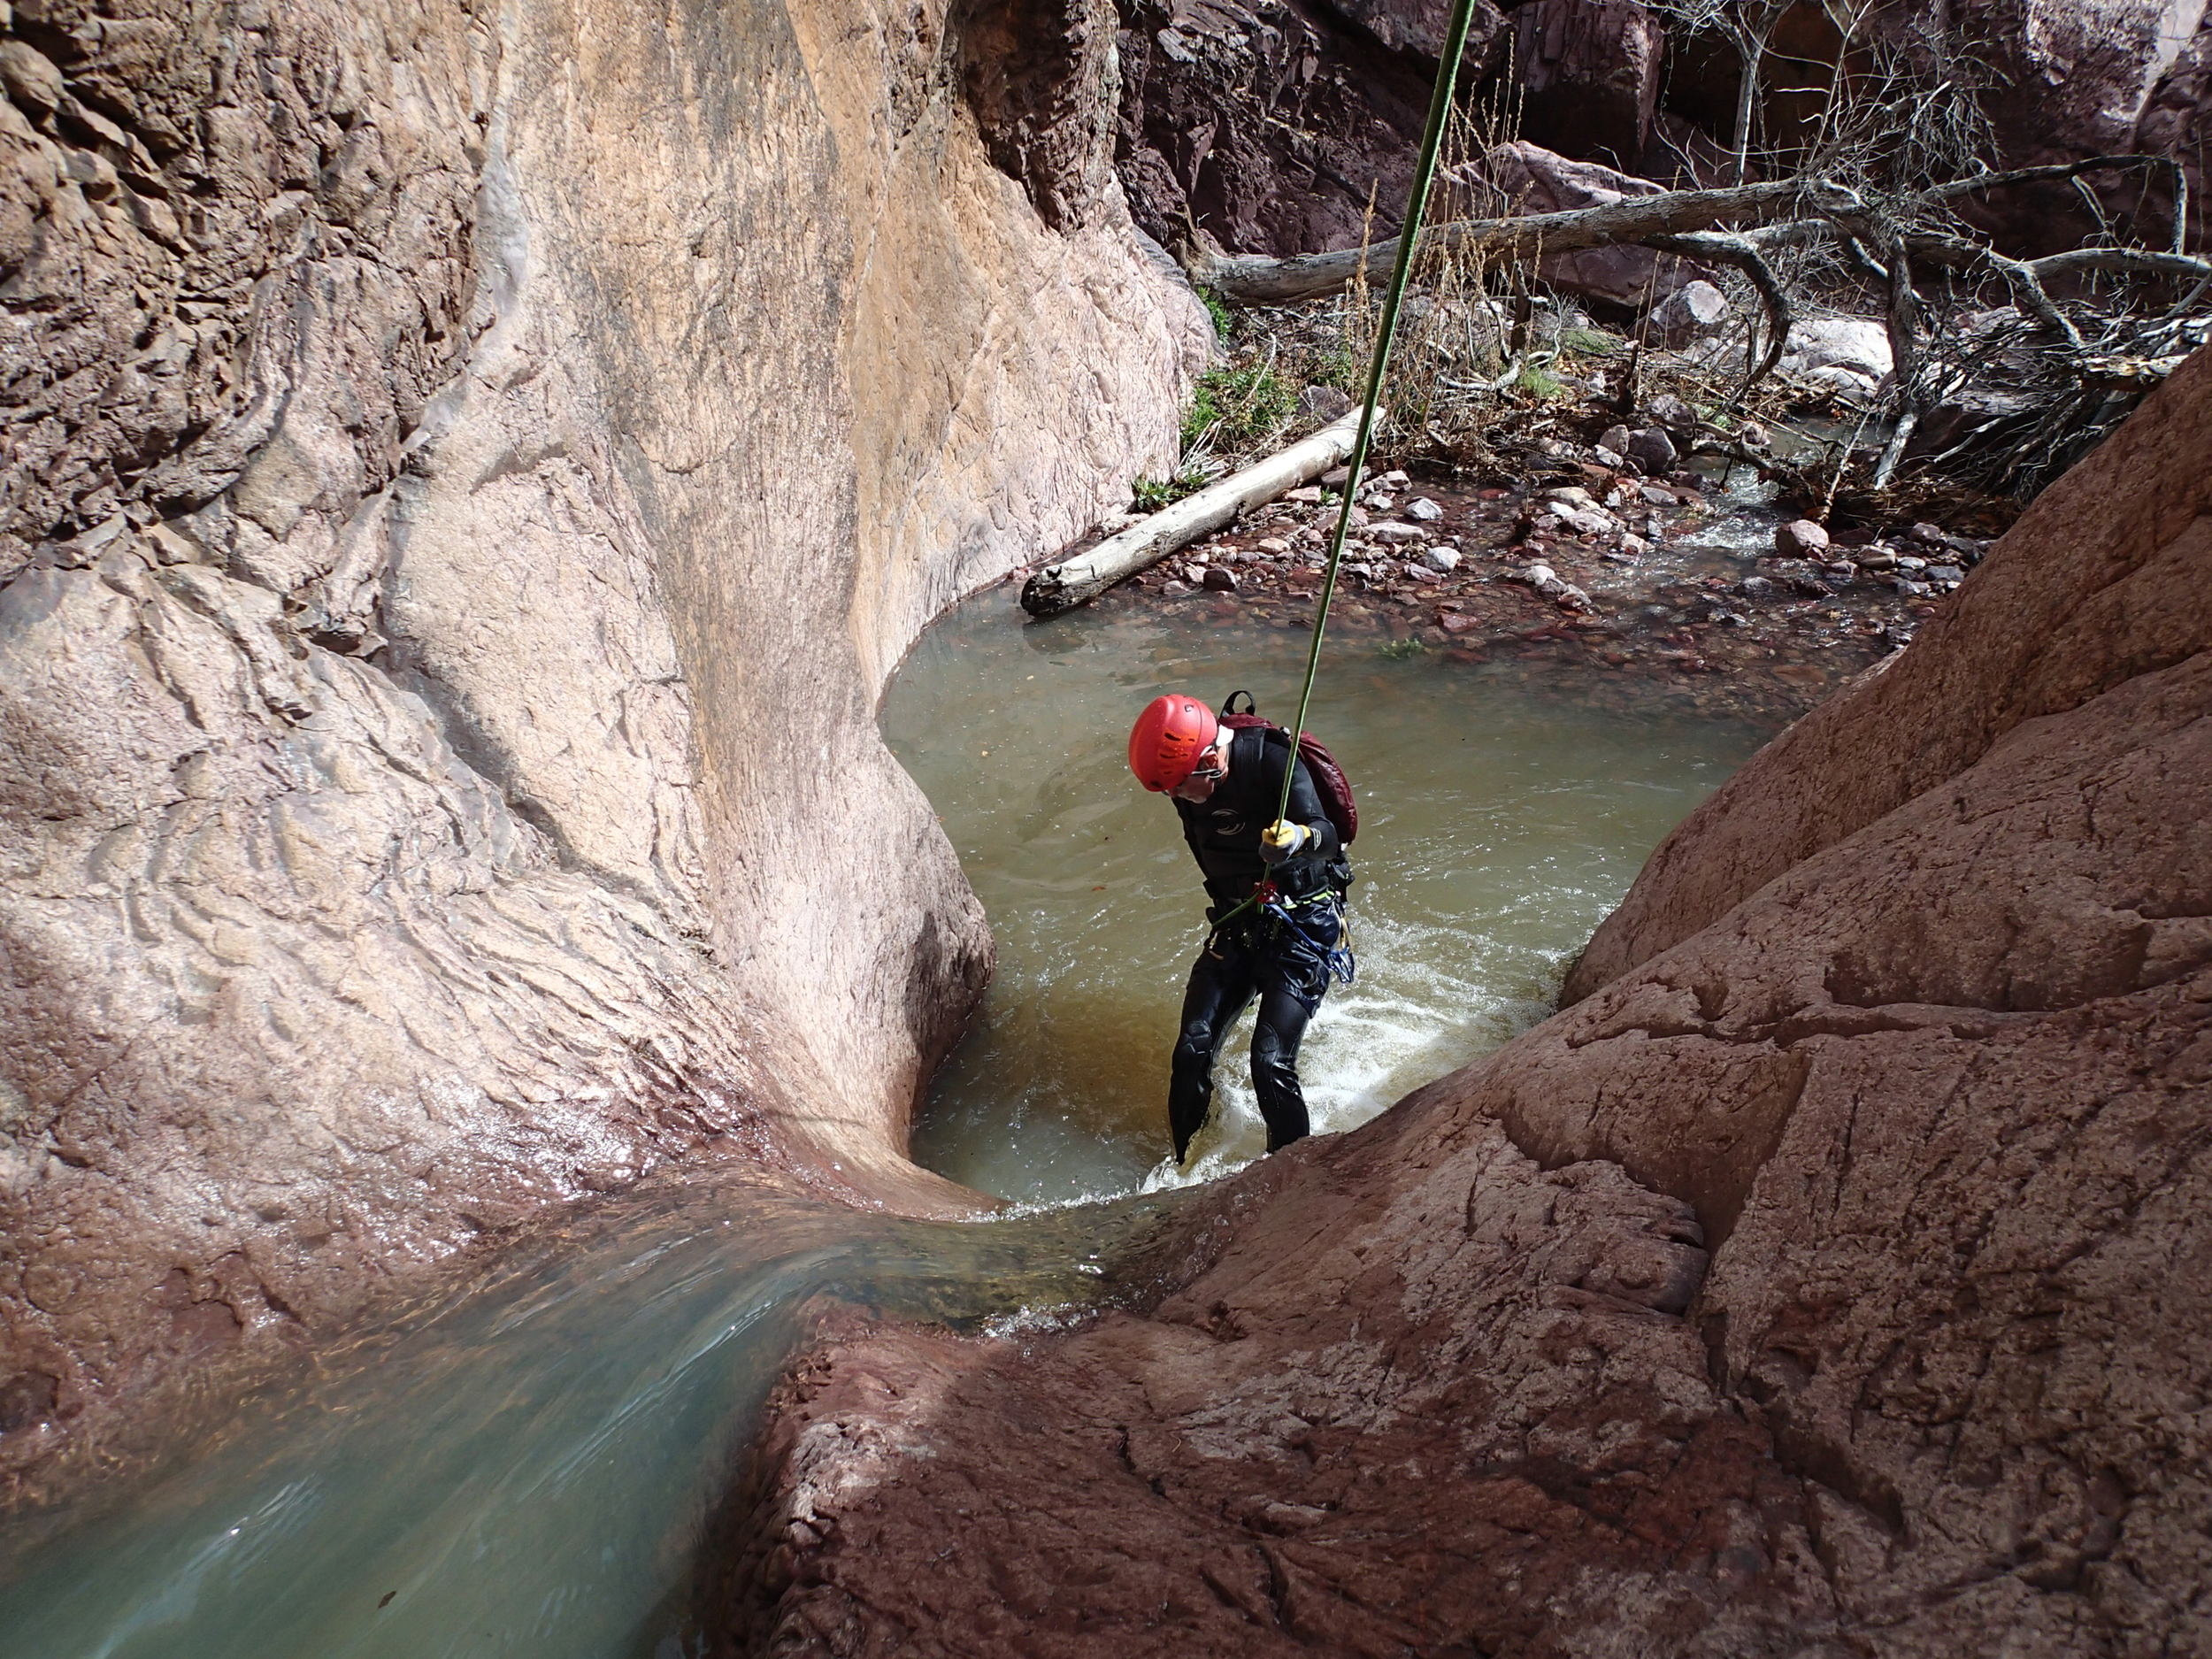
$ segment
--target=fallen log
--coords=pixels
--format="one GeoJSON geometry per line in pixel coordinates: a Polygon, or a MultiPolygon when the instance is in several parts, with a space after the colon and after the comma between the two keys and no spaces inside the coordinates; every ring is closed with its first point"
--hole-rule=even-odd
{"type": "Polygon", "coordinates": [[[1191,495],[1076,557],[1041,569],[1025,582],[1019,600],[1024,609],[1039,618],[1058,615],[1093,598],[1114,584],[1153,565],[1196,539],[1230,523],[1236,516],[1308,482],[1348,458],[1354,444],[1361,411],[1356,409],[1288,449],[1191,495]]]}
{"type": "MultiPolygon", "coordinates": [[[[1815,212],[1854,211],[1860,204],[1849,193],[1816,180],[1793,180],[1726,188],[1665,192],[1552,213],[1455,221],[1423,231],[1420,250],[1446,249],[1494,259],[1521,260],[1765,219],[1812,208],[1815,212]]],[[[1368,248],[1278,258],[1191,250],[1185,261],[1192,280],[1233,303],[1248,305],[1280,304],[1336,292],[1363,270],[1371,281],[1386,277],[1395,253],[1394,242],[1368,248]]]]}

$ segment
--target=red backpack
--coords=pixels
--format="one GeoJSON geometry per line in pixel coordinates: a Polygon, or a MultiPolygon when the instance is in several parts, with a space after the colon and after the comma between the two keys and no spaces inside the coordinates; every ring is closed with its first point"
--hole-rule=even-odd
{"type": "MultiPolygon", "coordinates": [[[[1342,844],[1348,845],[1356,837],[1359,821],[1350,783],[1327,748],[1317,739],[1302,731],[1297,738],[1297,753],[1313,778],[1326,813],[1342,844]]],[[[1248,689],[1232,693],[1217,715],[1222,726],[1233,730],[1260,728],[1288,737],[1286,729],[1257,715],[1254,698],[1248,689]],[[1246,700],[1247,710],[1236,712],[1233,705],[1240,695],[1246,700]]]]}

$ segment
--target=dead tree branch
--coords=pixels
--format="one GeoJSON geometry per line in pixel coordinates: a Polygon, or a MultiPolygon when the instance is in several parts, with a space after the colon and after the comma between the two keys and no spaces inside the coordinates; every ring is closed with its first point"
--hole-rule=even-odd
{"type": "Polygon", "coordinates": [[[1758,294],[1768,318],[1770,336],[1763,359],[1748,372],[1735,395],[1736,401],[1778,366],[1786,352],[1793,314],[1786,287],[1763,257],[1758,241],[1752,235],[1716,232],[1702,232],[1644,239],[1643,245],[1711,263],[1726,263],[1741,271],[1758,294]]]}
{"type": "MultiPolygon", "coordinates": [[[[1460,220],[1423,231],[1421,250],[1445,250],[1505,263],[1712,229],[1801,211],[1850,212],[1859,205],[1855,196],[1814,180],[1794,180],[1719,189],[1660,192],[1582,209],[1518,217],[1460,220]]],[[[1281,304],[1335,293],[1363,273],[1370,281],[1385,279],[1395,253],[1393,246],[1273,258],[1262,256],[1217,256],[1194,250],[1185,259],[1192,280],[1243,306],[1281,304]]]]}

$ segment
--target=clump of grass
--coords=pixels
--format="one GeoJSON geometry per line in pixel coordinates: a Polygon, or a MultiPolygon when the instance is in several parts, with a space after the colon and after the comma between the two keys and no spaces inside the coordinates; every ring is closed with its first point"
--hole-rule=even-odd
{"type": "Polygon", "coordinates": [[[1561,381],[1547,369],[1535,364],[1524,364],[1517,380],[1518,388],[1525,394],[1547,401],[1561,396],[1564,389],[1561,381]]]}
{"type": "Polygon", "coordinates": [[[1594,327],[1569,326],[1562,331],[1559,342],[1563,349],[1586,356],[1609,356],[1626,342],[1619,336],[1594,327]]]}
{"type": "Polygon", "coordinates": [[[1195,290],[1210,315],[1217,337],[1225,342],[1231,336],[1233,325],[1233,313],[1225,302],[1216,289],[1202,286],[1195,290]]]}
{"type": "Polygon", "coordinates": [[[1417,636],[1387,641],[1378,648],[1377,655],[1386,661],[1406,661],[1417,658],[1425,655],[1427,648],[1417,636]]]}
{"type": "Polygon", "coordinates": [[[1170,479],[1157,480],[1141,475],[1132,481],[1133,509],[1144,513],[1156,512],[1202,488],[1209,480],[1204,468],[1187,465],[1170,479]]]}
{"type": "Polygon", "coordinates": [[[1297,389],[1268,362],[1240,366],[1221,366],[1208,370],[1201,378],[1181,426],[1181,441],[1187,452],[1210,435],[1215,449],[1233,453],[1271,435],[1287,422],[1296,408],[1297,389]]]}

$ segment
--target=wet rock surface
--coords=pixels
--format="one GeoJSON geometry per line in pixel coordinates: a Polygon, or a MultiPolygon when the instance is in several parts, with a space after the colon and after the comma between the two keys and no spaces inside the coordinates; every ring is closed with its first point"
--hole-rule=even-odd
{"type": "Polygon", "coordinates": [[[623,7],[296,6],[244,14],[152,3],[124,18],[60,0],[0,12],[10,442],[0,550],[0,1472],[41,1470],[135,1385],[206,1370],[269,1336],[319,1331],[419,1266],[672,1164],[715,1156],[787,1165],[849,1197],[927,1210],[973,1202],[899,1159],[908,1100],[982,987],[988,936],[926,803],[881,747],[872,712],[883,678],[930,615],[1103,511],[1133,472],[1171,457],[1177,406],[1209,341],[1201,308],[1131,227],[1110,165],[1111,15],[1096,8],[919,11],[892,30],[848,32],[833,7],[665,16],[623,7]]]}
{"type": "Polygon", "coordinates": [[[756,1459],[723,1616],[727,1638],[780,1652],[1785,1652],[1953,1653],[2003,1640],[2033,1650],[2151,1654],[2202,1646],[2210,1502],[2201,1379],[2212,1357],[2205,1207],[2212,1194],[2211,626],[2187,605],[2143,606],[2136,574],[2207,568],[2203,489],[2173,475],[2212,407],[2212,357],[2201,356],[2017,526],[1908,650],[1769,749],[1686,829],[1658,886],[1712,875],[1714,912],[1488,1059],[1417,1092],[1365,1128],[1264,1160],[1186,1211],[1187,1259],[1106,1316],[966,1341],[926,1332],[838,1332],[793,1371],[756,1459]],[[1868,798],[1814,847],[1780,834],[1771,812],[1831,785],[1868,798]]]}

